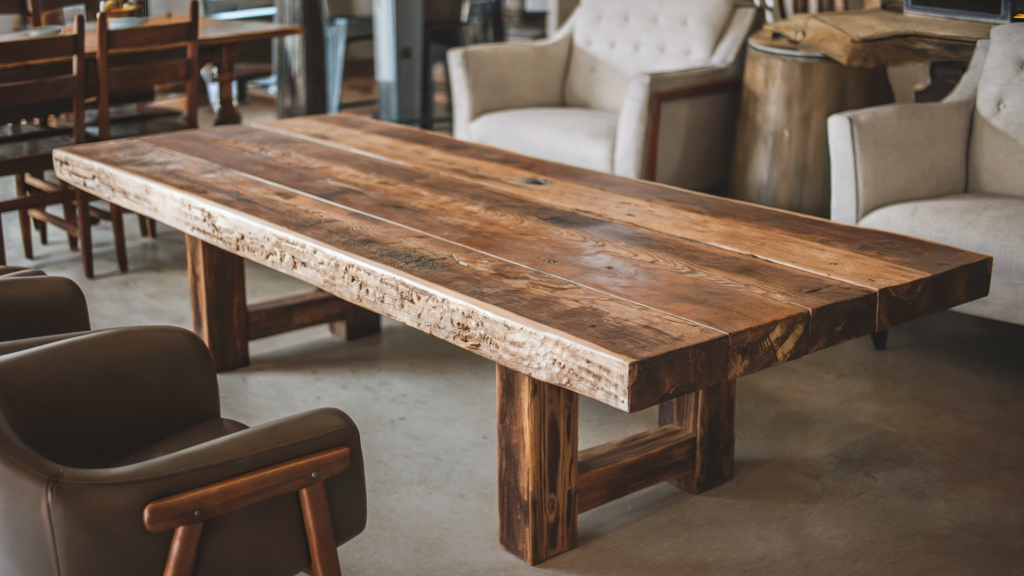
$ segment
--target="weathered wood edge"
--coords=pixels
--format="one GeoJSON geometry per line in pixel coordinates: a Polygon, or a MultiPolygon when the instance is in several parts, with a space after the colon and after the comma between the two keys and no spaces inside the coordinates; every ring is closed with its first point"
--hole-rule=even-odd
{"type": "Polygon", "coordinates": [[[302,280],[338,297],[435,336],[541,381],[557,385],[626,411],[643,409],[630,404],[630,378],[635,376],[637,359],[625,357],[563,332],[547,327],[508,311],[470,298],[372,261],[335,251],[331,247],[297,233],[197,197],[183,194],[155,180],[79,155],[68,149],[54,151],[54,169],[58,178],[93,195],[176,228],[218,247],[302,280]],[[419,320],[420,312],[426,309],[440,310],[462,319],[448,323],[467,332],[440,334],[430,329],[432,324],[419,320]],[[402,307],[389,309],[357,287],[367,282],[388,291],[394,302],[402,302],[402,307]],[[518,336],[506,342],[473,337],[468,332],[481,325],[490,325],[486,332],[513,334],[518,336]],[[543,359],[514,353],[523,340],[535,340],[535,348],[547,351],[543,359]],[[325,267],[339,272],[333,279],[315,273],[325,267]],[[147,194],[127,193],[126,188],[144,188],[147,194]],[[489,348],[470,344],[482,341],[492,344],[489,348]],[[411,297],[414,293],[425,300],[413,302],[411,297]],[[317,267],[310,267],[304,262],[317,262],[317,267]],[[295,258],[299,249],[303,252],[303,258],[295,258]]]}

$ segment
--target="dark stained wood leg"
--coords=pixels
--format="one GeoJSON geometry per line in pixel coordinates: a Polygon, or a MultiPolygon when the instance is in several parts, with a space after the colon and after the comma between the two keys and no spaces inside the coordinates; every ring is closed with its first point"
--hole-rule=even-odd
{"type": "Polygon", "coordinates": [[[174,535],[165,567],[164,576],[192,576],[203,526],[203,522],[183,525],[175,529],[174,535]]]}
{"type": "Polygon", "coordinates": [[[115,249],[119,270],[123,273],[128,272],[128,265],[126,247],[126,243],[124,227],[123,211],[118,205],[110,204],[110,218],[113,231],[115,245],[115,249]]]}
{"type": "Polygon", "coordinates": [[[94,278],[93,251],[91,236],[92,220],[89,211],[88,201],[89,197],[86,193],[81,190],[76,189],[77,219],[77,225],[79,233],[79,239],[81,243],[81,254],[83,265],[84,273],[87,278],[94,278]]]}
{"type": "MultiPolygon", "coordinates": [[[[30,259],[34,259],[32,235],[32,221],[26,208],[19,211],[19,223],[21,230],[23,249],[25,258],[30,259]]],[[[26,188],[24,174],[19,173],[15,175],[16,181],[16,191],[17,197],[23,197],[29,195],[26,188]]]]}
{"type": "Polygon", "coordinates": [[[340,322],[331,322],[330,327],[331,333],[337,337],[349,341],[379,334],[381,330],[381,320],[380,315],[350,303],[349,303],[345,313],[345,320],[340,322]]]}
{"type": "Polygon", "coordinates": [[[887,340],[889,332],[890,331],[886,330],[871,335],[872,342],[875,349],[879,351],[884,351],[887,346],[887,340]]]}
{"type": "Polygon", "coordinates": [[[137,215],[140,232],[140,235],[144,237],[149,237],[149,232],[147,218],[141,215],[137,215]]]}
{"type": "Polygon", "coordinates": [[[578,404],[577,393],[536,380],[508,368],[497,366],[499,499],[500,541],[503,548],[532,566],[577,547],[577,496],[576,491],[578,432],[578,404]]]}
{"type": "Polygon", "coordinates": [[[218,371],[231,370],[249,365],[248,336],[248,314],[245,297],[244,259],[192,237],[186,236],[188,267],[192,304],[193,330],[207,343],[218,371]]]}
{"type": "Polygon", "coordinates": [[[692,474],[681,475],[670,481],[677,486],[697,495],[732,479],[733,475],[734,424],[735,412],[735,380],[731,380],[664,403],[660,405],[659,419],[661,426],[674,425],[696,434],[696,449],[694,470],[692,474]]]}
{"type": "Polygon", "coordinates": [[[155,239],[158,237],[157,230],[157,221],[151,218],[147,218],[147,224],[148,234],[150,238],[155,239]]]}
{"type": "Polygon", "coordinates": [[[341,572],[326,490],[323,482],[318,482],[299,491],[300,498],[311,559],[310,573],[314,576],[341,576],[341,572]]]}
{"type": "Polygon", "coordinates": [[[2,221],[2,212],[0,212],[0,265],[7,265],[6,256],[6,249],[4,239],[4,235],[2,221]]]}
{"type": "Polygon", "coordinates": [[[214,125],[237,124],[241,123],[241,118],[234,104],[234,97],[232,87],[234,76],[234,64],[237,53],[237,44],[226,44],[220,50],[219,59],[217,63],[219,91],[219,105],[215,117],[214,125]]]}

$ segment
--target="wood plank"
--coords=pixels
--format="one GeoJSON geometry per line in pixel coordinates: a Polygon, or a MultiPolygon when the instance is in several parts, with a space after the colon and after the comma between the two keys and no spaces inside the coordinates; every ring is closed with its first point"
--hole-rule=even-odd
{"type": "Polygon", "coordinates": [[[697,435],[691,430],[670,424],[579,452],[577,487],[579,514],[647,487],[689,474],[694,474],[697,435]]]}
{"type": "Polygon", "coordinates": [[[661,426],[675,425],[696,435],[694,467],[692,472],[672,479],[674,484],[695,494],[699,494],[733,479],[733,469],[735,404],[735,379],[664,403],[659,408],[659,422],[661,426]]]}
{"type": "Polygon", "coordinates": [[[345,471],[349,467],[351,450],[347,445],[320,451],[183,493],[150,502],[145,508],[143,514],[144,524],[149,532],[157,533],[184,525],[206,521],[272,498],[304,489],[345,471]]]}
{"type": "Polygon", "coordinates": [[[312,292],[275,299],[254,304],[248,307],[248,319],[249,323],[248,336],[249,340],[255,340],[304,328],[337,321],[345,321],[352,305],[332,295],[318,290],[312,292]]]}
{"type": "Polygon", "coordinates": [[[503,548],[533,566],[577,546],[577,496],[576,491],[578,436],[578,396],[569,390],[541,382],[499,365],[497,369],[498,402],[499,538],[503,548]]]}
{"type": "Polygon", "coordinates": [[[243,259],[191,235],[186,235],[186,244],[189,282],[191,294],[193,330],[206,342],[218,371],[231,370],[249,365],[248,336],[249,321],[246,305],[244,266],[243,259]]]}
{"type": "Polygon", "coordinates": [[[670,315],[477,252],[443,240],[426,236],[205,164],[123,140],[63,149],[55,154],[58,177],[95,194],[247,258],[296,277],[360,306],[391,317],[543,381],[552,382],[630,412],[725,379],[728,355],[725,335],[670,315]]]}
{"type": "Polygon", "coordinates": [[[730,334],[732,347],[740,359],[732,374],[744,374],[801,356],[812,346],[817,349],[873,332],[874,291],[703,244],[529,202],[475,184],[427,174],[389,162],[269,132],[261,134],[243,126],[230,130],[203,133],[187,140],[171,135],[155,137],[148,142],[262,179],[480,251],[673,314],[730,334]]]}
{"type": "Polygon", "coordinates": [[[383,157],[418,169],[502,187],[502,191],[541,203],[630,224],[716,246],[878,291],[880,305],[875,330],[882,330],[952,306],[951,302],[965,302],[987,295],[991,261],[990,257],[904,236],[830,222],[825,220],[644,181],[636,181],[523,156],[461,141],[442,135],[375,121],[348,114],[325,117],[304,117],[269,123],[266,128],[331,142],[335,145],[383,157]],[[540,187],[520,183],[520,178],[548,178],[552,184],[540,187]]]}

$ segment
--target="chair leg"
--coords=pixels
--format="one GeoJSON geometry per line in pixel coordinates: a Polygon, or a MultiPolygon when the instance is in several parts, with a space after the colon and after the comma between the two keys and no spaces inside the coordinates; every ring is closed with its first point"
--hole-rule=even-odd
{"type": "MultiPolygon", "coordinates": [[[[37,220],[32,221],[39,234],[41,245],[48,245],[48,226],[45,221],[37,220]]],[[[41,180],[44,180],[44,173],[40,172],[32,175],[41,180]]],[[[29,188],[26,188],[26,193],[30,194],[29,188]]],[[[45,210],[44,206],[41,210],[45,210]]]]}
{"type": "Polygon", "coordinates": [[[4,234],[2,222],[2,212],[0,212],[0,266],[7,265],[6,256],[6,252],[4,238],[4,234]]]}
{"type": "Polygon", "coordinates": [[[147,218],[147,228],[149,237],[153,239],[157,239],[157,221],[151,218],[147,218]]]}
{"type": "Polygon", "coordinates": [[[118,206],[110,203],[110,216],[114,237],[116,254],[119,270],[123,273],[127,272],[128,267],[123,217],[123,210],[118,206]]]}
{"type": "Polygon", "coordinates": [[[93,253],[91,234],[92,220],[89,212],[88,197],[84,191],[76,189],[77,219],[77,224],[81,246],[81,251],[84,273],[87,278],[94,278],[93,253]]]}
{"type": "Polygon", "coordinates": [[[339,562],[326,490],[323,482],[318,482],[299,491],[300,501],[302,509],[311,558],[311,564],[309,572],[313,576],[342,576],[339,562]]]}
{"type": "Polygon", "coordinates": [[[141,237],[149,237],[149,232],[148,225],[146,217],[141,215],[137,215],[141,237]]]}
{"type": "Polygon", "coordinates": [[[883,351],[886,349],[887,345],[888,329],[871,335],[872,342],[875,349],[879,351],[883,351]]]}
{"type": "MultiPolygon", "coordinates": [[[[19,214],[19,222],[21,231],[24,254],[26,258],[30,260],[34,258],[32,238],[32,222],[27,209],[18,210],[19,214]]],[[[24,197],[29,194],[26,187],[24,174],[19,173],[15,175],[16,181],[16,193],[18,197],[24,197]]]]}

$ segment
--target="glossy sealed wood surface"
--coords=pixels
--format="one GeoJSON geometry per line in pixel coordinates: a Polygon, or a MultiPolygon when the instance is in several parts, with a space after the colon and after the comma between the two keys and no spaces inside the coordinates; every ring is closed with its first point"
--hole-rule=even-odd
{"type": "Polygon", "coordinates": [[[448,340],[518,372],[632,412],[986,295],[992,259],[962,250],[646,182],[621,178],[520,156],[427,132],[350,115],[294,118],[258,126],[233,126],[65,148],[55,154],[59,177],[96,195],[171,225],[213,246],[286,272],[346,301],[448,340]]]}

